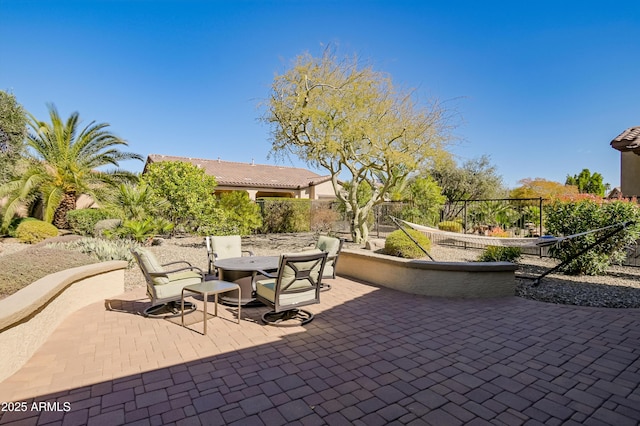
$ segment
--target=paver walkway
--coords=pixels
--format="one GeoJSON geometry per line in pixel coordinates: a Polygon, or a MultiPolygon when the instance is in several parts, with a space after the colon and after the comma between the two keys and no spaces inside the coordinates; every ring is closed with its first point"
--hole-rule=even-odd
{"type": "MultiPolygon", "coordinates": [[[[160,425],[241,425],[379,425],[534,424],[637,425],[640,417],[640,311],[574,307],[533,302],[517,298],[482,300],[454,300],[414,296],[337,277],[330,291],[322,293],[322,304],[309,307],[317,314],[315,320],[304,327],[278,328],[261,325],[259,318],[265,308],[244,308],[242,325],[235,324],[234,307],[223,307],[209,323],[208,337],[166,320],[144,318],[133,314],[106,310],[103,304],[93,304],[70,316],[20,371],[0,384],[0,401],[24,402],[22,413],[6,403],[0,413],[0,424],[116,425],[121,424],[160,425]]],[[[111,305],[138,312],[148,305],[142,291],[124,294],[111,305]]],[[[201,332],[202,322],[190,326],[201,332]]],[[[203,313],[191,315],[192,322],[203,313]]]]}

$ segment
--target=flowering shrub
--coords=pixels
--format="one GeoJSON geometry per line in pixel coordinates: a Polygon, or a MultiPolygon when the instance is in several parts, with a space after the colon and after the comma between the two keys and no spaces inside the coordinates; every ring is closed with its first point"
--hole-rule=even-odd
{"type": "Polygon", "coordinates": [[[504,238],[509,237],[509,233],[501,228],[502,227],[493,227],[492,229],[488,231],[488,236],[495,237],[504,238]]]}
{"type": "MultiPolygon", "coordinates": [[[[611,225],[631,221],[635,223],[597,245],[582,255],[573,260],[564,267],[564,272],[570,274],[579,274],[596,275],[604,273],[611,264],[622,262],[626,255],[626,247],[636,241],[640,236],[640,207],[633,202],[621,201],[608,201],[588,199],[583,199],[578,201],[562,201],[558,200],[545,206],[546,219],[545,225],[549,233],[556,236],[567,236],[601,228],[611,225]]],[[[607,229],[566,240],[550,249],[550,256],[561,261],[566,261],[614,229],[607,229]]]]}

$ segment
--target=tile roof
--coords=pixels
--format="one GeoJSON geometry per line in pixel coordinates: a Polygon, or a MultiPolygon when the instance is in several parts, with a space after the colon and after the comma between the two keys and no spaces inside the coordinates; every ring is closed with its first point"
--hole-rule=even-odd
{"type": "Polygon", "coordinates": [[[207,174],[216,177],[218,185],[229,186],[283,188],[304,188],[331,180],[331,175],[322,176],[303,168],[288,167],[224,161],[163,155],[151,154],[147,160],[147,164],[165,161],[179,161],[188,162],[204,169],[207,174]]]}
{"type": "Polygon", "coordinates": [[[611,145],[613,148],[622,152],[631,151],[636,154],[640,155],[640,126],[636,127],[632,127],[627,129],[611,141],[611,145]]]}

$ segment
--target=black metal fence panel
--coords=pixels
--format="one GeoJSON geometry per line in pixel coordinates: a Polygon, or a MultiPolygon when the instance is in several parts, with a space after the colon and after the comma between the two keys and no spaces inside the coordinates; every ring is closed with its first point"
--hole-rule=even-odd
{"type": "MultiPolygon", "coordinates": [[[[503,199],[473,200],[462,200],[446,204],[440,211],[440,222],[452,222],[459,223],[463,234],[492,237],[533,238],[547,234],[544,224],[543,207],[544,198],[505,198],[503,199]]],[[[331,233],[349,235],[352,217],[339,202],[316,200],[311,203],[310,229],[314,232],[331,233]]],[[[398,228],[389,217],[397,217],[407,221],[438,228],[438,223],[420,223],[419,219],[412,217],[413,204],[409,202],[389,202],[376,205],[369,216],[369,238],[384,238],[398,228]]],[[[458,241],[453,238],[433,238],[433,243],[459,247],[469,249],[484,249],[488,244],[481,241],[458,241]]],[[[640,242],[629,248],[627,257],[623,265],[640,267],[640,242]]],[[[520,247],[524,254],[543,256],[548,256],[548,249],[531,246],[520,247]]]]}

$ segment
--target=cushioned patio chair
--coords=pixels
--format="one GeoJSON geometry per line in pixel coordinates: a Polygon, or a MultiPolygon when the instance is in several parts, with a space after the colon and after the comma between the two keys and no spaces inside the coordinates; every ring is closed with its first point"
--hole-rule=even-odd
{"type": "MultiPolygon", "coordinates": [[[[324,251],[328,254],[326,264],[324,269],[323,278],[328,279],[328,278],[335,279],[335,272],[339,254],[342,248],[345,239],[321,235],[319,236],[314,248],[324,251]]],[[[331,289],[331,285],[327,283],[322,283],[321,287],[321,291],[326,291],[331,289]]]]}
{"type": "Polygon", "coordinates": [[[314,315],[310,312],[299,307],[320,303],[320,288],[324,269],[328,253],[320,250],[314,250],[305,252],[281,255],[277,277],[262,271],[260,272],[269,279],[258,281],[256,287],[256,299],[273,309],[262,316],[262,321],[269,325],[290,325],[287,320],[296,320],[297,324],[305,324],[313,320],[314,315]]]}
{"type": "MultiPolygon", "coordinates": [[[[205,278],[205,274],[201,269],[192,265],[186,261],[178,261],[160,264],[155,255],[147,249],[137,247],[130,249],[145,277],[147,285],[147,294],[151,301],[151,306],[144,311],[144,316],[176,316],[181,314],[180,303],[182,290],[184,286],[201,283],[205,278]]],[[[185,313],[195,312],[196,306],[192,302],[185,302],[185,313]]]]}
{"type": "Polygon", "coordinates": [[[222,259],[240,257],[245,253],[251,256],[255,255],[249,250],[242,250],[241,241],[241,237],[238,235],[234,235],[230,236],[209,236],[205,237],[208,260],[208,275],[217,274],[215,270],[214,263],[217,259],[222,259]]]}
{"type": "Polygon", "coordinates": [[[335,272],[338,259],[341,250],[345,239],[320,235],[314,249],[320,249],[328,254],[323,276],[323,278],[335,278],[335,272]]]}

